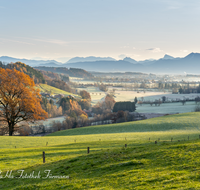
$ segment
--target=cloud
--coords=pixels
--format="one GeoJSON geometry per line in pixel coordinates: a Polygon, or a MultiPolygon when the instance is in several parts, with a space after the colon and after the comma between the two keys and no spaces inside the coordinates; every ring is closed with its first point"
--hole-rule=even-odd
{"type": "Polygon", "coordinates": [[[128,56],[124,54],[122,54],[118,56],[119,59],[123,59],[128,56]]]}
{"type": "Polygon", "coordinates": [[[22,41],[14,40],[2,38],[0,38],[0,40],[7,42],[11,42],[24,44],[29,45],[35,45],[32,43],[30,43],[22,41]]]}
{"type": "Polygon", "coordinates": [[[128,46],[123,46],[120,48],[127,49],[125,48],[130,48],[130,46],[126,45],[128,46]]]}
{"type": "Polygon", "coordinates": [[[23,39],[35,41],[47,43],[59,45],[64,46],[71,44],[77,44],[84,43],[82,44],[89,43],[104,43],[100,41],[68,41],[56,39],[49,39],[33,38],[23,38],[23,39]]]}
{"type": "Polygon", "coordinates": [[[140,57],[142,55],[137,54],[133,54],[133,57],[140,57]]]}
{"type": "MultiPolygon", "coordinates": [[[[200,7],[200,2],[197,0],[191,1],[181,0],[183,1],[179,0],[164,0],[162,1],[166,4],[166,8],[169,10],[175,10],[179,9],[185,12],[188,12],[189,10],[189,13],[199,13],[200,7]]],[[[160,0],[159,1],[160,3],[160,0]]]]}
{"type": "Polygon", "coordinates": [[[126,49],[130,48],[135,50],[137,48],[133,47],[129,46],[130,45],[126,45],[119,48],[126,49]]]}
{"type": "Polygon", "coordinates": [[[136,54],[122,54],[118,56],[119,59],[123,59],[127,57],[135,57],[133,58],[137,57],[140,57],[140,55],[136,54]]]}
{"type": "Polygon", "coordinates": [[[67,42],[62,40],[52,39],[33,39],[31,40],[42,42],[55,44],[60,45],[64,45],[69,43],[67,42]]]}
{"type": "Polygon", "coordinates": [[[154,53],[156,53],[162,52],[164,51],[159,48],[148,48],[150,49],[145,49],[154,53]]]}
{"type": "Polygon", "coordinates": [[[168,9],[172,10],[176,10],[180,8],[181,7],[175,6],[169,6],[168,9]]]}
{"type": "Polygon", "coordinates": [[[92,43],[90,44],[97,43],[105,43],[101,41],[70,41],[67,43],[92,43]]]}
{"type": "Polygon", "coordinates": [[[186,53],[189,51],[187,50],[180,50],[181,52],[186,53]]]}

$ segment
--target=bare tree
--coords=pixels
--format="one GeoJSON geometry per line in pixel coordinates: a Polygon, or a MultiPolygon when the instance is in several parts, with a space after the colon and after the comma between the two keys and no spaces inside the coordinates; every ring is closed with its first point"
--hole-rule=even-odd
{"type": "Polygon", "coordinates": [[[187,100],[183,100],[181,101],[183,106],[184,104],[185,106],[186,101],[187,100]]]}

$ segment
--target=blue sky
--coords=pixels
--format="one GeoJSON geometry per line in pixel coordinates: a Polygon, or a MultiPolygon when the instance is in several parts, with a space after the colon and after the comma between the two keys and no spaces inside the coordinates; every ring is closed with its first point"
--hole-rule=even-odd
{"type": "Polygon", "coordinates": [[[200,52],[200,1],[198,0],[102,0],[0,0],[0,24],[1,28],[0,37],[0,56],[6,55],[21,58],[55,59],[63,62],[72,57],[79,56],[83,57],[90,56],[112,57],[118,59],[127,56],[137,60],[142,60],[152,58],[156,59],[168,54],[177,57],[182,57],[192,52],[200,52]]]}

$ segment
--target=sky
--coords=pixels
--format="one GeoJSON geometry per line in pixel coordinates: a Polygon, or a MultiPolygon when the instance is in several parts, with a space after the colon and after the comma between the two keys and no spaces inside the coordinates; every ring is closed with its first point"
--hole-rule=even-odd
{"type": "Polygon", "coordinates": [[[64,62],[73,57],[79,56],[80,57],[94,56],[103,57],[112,57],[116,59],[122,59],[125,57],[130,57],[136,60],[153,59],[158,59],[162,57],[166,54],[176,57],[183,57],[192,52],[200,52],[200,0],[33,0],[0,0],[0,56],[9,56],[18,58],[35,59],[42,59],[46,60],[53,59],[59,61],[64,62]]]}

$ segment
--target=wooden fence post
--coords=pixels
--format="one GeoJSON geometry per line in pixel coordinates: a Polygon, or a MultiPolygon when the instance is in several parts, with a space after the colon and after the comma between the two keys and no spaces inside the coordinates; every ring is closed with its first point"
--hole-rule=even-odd
{"type": "Polygon", "coordinates": [[[157,141],[155,141],[155,144],[157,144],[157,141]]]}
{"type": "Polygon", "coordinates": [[[90,147],[87,147],[87,152],[89,155],[90,149],[90,147]]]}
{"type": "Polygon", "coordinates": [[[125,149],[127,146],[127,144],[125,144],[125,149]]]}
{"type": "Polygon", "coordinates": [[[45,163],[45,152],[43,150],[43,163],[45,163]]]}

